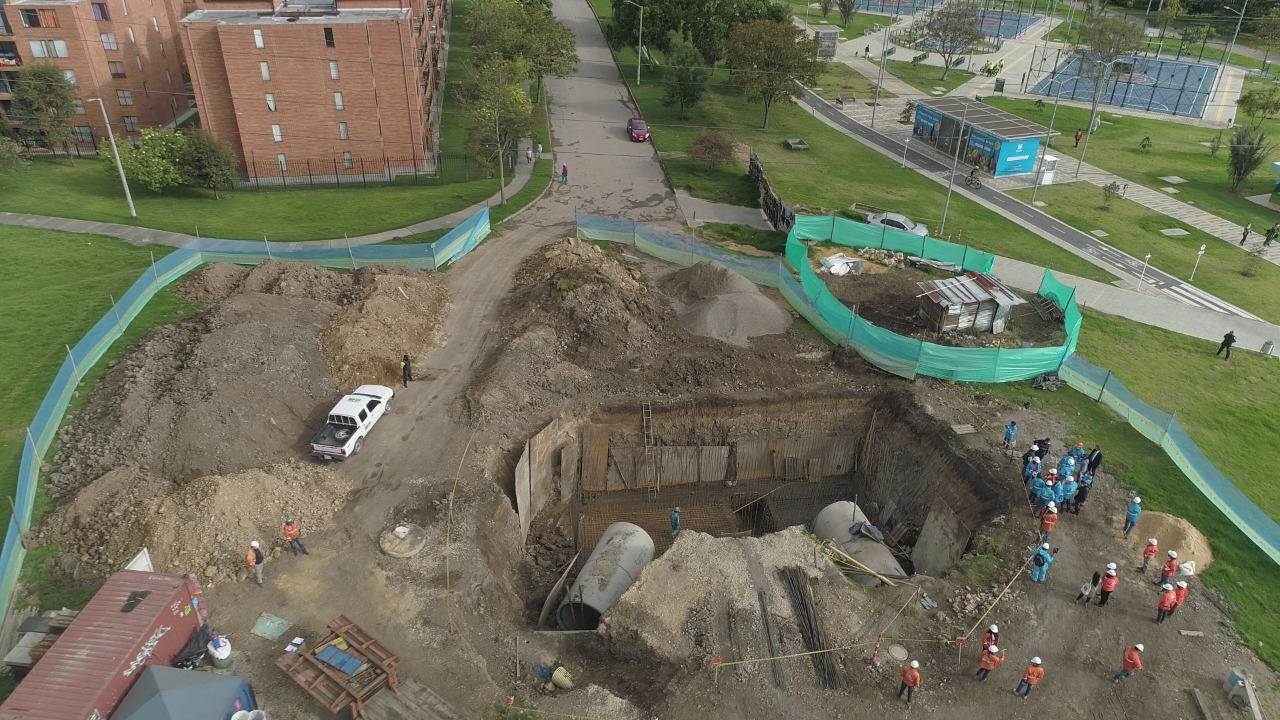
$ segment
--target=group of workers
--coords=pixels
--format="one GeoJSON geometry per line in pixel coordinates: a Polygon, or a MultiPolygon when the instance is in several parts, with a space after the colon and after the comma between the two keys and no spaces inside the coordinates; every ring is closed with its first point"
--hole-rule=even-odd
{"type": "MultiPolygon", "coordinates": [[[[295,557],[300,553],[310,555],[301,538],[300,524],[297,519],[293,517],[287,517],[283,525],[282,536],[295,557]]],[[[264,587],[263,567],[268,556],[263,551],[259,541],[255,540],[250,542],[250,547],[246,555],[246,564],[248,568],[254,575],[259,587],[264,587]]]]}
{"type": "MultiPolygon", "coordinates": [[[[1038,547],[1029,562],[1031,582],[1046,583],[1048,571],[1057,552],[1049,542],[1057,528],[1060,513],[1079,513],[1087,498],[1104,457],[1099,446],[1086,453],[1084,443],[1077,443],[1054,464],[1047,462],[1050,438],[1035,441],[1021,459],[1023,478],[1038,526],[1038,547]]],[[[1179,573],[1178,552],[1169,550],[1155,585],[1161,586],[1155,622],[1162,625],[1185,602],[1189,593],[1188,582],[1176,579],[1179,573]]],[[[1096,597],[1097,606],[1105,606],[1119,585],[1118,565],[1112,562],[1081,587],[1075,602],[1088,605],[1096,597]]],[[[984,634],[975,679],[985,683],[990,675],[1005,659],[999,647],[999,627],[993,623],[984,634]]],[[[1121,668],[1111,679],[1117,684],[1143,668],[1141,657],[1146,648],[1142,643],[1125,646],[1121,659],[1121,668]]],[[[913,660],[901,670],[898,697],[911,704],[922,681],[918,661],[913,660]]],[[[1026,699],[1045,676],[1041,657],[1032,657],[1013,694],[1026,699]]],[[[1135,528],[1142,511],[1141,497],[1134,497],[1127,505],[1123,532],[1126,540],[1135,528]]],[[[1150,538],[1142,553],[1142,563],[1136,571],[1145,574],[1160,551],[1157,538],[1150,538]]],[[[1004,428],[1002,448],[1013,450],[1016,446],[1017,424],[1015,420],[1004,428]]]]}

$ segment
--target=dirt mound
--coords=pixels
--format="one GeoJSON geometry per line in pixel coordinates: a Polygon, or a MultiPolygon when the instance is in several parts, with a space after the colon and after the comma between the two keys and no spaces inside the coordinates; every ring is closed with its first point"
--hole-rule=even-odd
{"type": "Polygon", "coordinates": [[[756,286],[751,281],[721,264],[708,261],[703,261],[675,273],[660,284],[663,291],[680,301],[687,304],[721,295],[756,291],[756,286]]]}
{"type": "Polygon", "coordinates": [[[757,286],[746,278],[720,264],[704,261],[675,273],[662,284],[662,289],[683,305],[678,310],[680,324],[692,334],[716,339],[731,344],[745,347],[749,338],[784,333],[792,324],[792,315],[763,294],[757,286]]]}
{"type": "Polygon", "coordinates": [[[399,274],[376,274],[363,269],[355,274],[352,296],[355,300],[337,312],[328,327],[318,337],[331,371],[341,387],[352,387],[371,382],[393,385],[400,380],[400,357],[407,353],[416,362],[441,343],[443,331],[443,323],[450,306],[447,292],[437,275],[425,273],[399,274]]]}
{"type": "Polygon", "coordinates": [[[210,263],[197,271],[176,291],[180,297],[210,304],[220,302],[236,294],[257,293],[335,302],[350,289],[354,281],[352,275],[339,273],[322,267],[277,261],[267,261],[255,266],[248,267],[222,263],[210,263]]]}
{"type": "Polygon", "coordinates": [[[220,302],[237,291],[253,268],[226,263],[208,263],[199,268],[184,279],[175,292],[180,298],[208,304],[220,302]]]}
{"type": "Polygon", "coordinates": [[[118,467],[95,481],[50,515],[37,534],[41,543],[56,542],[75,567],[66,569],[80,577],[105,575],[119,569],[142,547],[147,547],[157,572],[176,573],[197,572],[205,583],[223,582],[239,576],[249,541],[257,538],[267,550],[281,547],[280,529],[286,516],[298,518],[305,532],[324,526],[350,490],[349,481],[322,466],[293,462],[226,476],[206,476],[181,484],[167,482],[132,465],[118,467]]]}
{"type": "Polygon", "coordinates": [[[1147,543],[1148,539],[1153,537],[1158,540],[1161,553],[1152,563],[1158,565],[1165,560],[1164,553],[1170,550],[1177,551],[1179,564],[1194,561],[1196,565],[1196,574],[1201,574],[1214,562],[1210,542],[1199,530],[1182,518],[1158,512],[1145,511],[1140,516],[1138,525],[1128,542],[1135,548],[1135,555],[1141,557],[1141,550],[1147,543]]]}

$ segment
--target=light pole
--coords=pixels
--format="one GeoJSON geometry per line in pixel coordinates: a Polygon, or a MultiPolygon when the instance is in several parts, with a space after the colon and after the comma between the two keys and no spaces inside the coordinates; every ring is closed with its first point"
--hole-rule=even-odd
{"type": "Polygon", "coordinates": [[[1196,261],[1189,279],[1190,283],[1194,281],[1195,272],[1198,268],[1199,263],[1206,251],[1207,245],[1202,244],[1199,249],[1196,261]]]}
{"type": "Polygon", "coordinates": [[[104,104],[101,98],[88,98],[87,102],[94,102],[98,103],[102,112],[107,133],[115,162],[123,188],[131,217],[137,217],[136,211],[117,147],[104,104]]]}
{"type": "Polygon", "coordinates": [[[1055,101],[1050,123],[1045,138],[1045,147],[1037,165],[1033,181],[1033,193],[1031,197],[1030,204],[1034,205],[1036,194],[1041,183],[1041,174],[1043,167],[1044,157],[1049,150],[1054,125],[1060,101],[1060,97],[1066,83],[1080,79],[1081,76],[1077,76],[1063,80],[1050,79],[1050,87],[1055,83],[1059,83],[1063,84],[1055,95],[1055,101]]]}
{"type": "Polygon", "coordinates": [[[638,86],[641,84],[640,75],[642,60],[643,22],[644,6],[631,0],[624,0],[626,3],[634,5],[640,9],[639,20],[637,50],[637,62],[636,85],[638,86]]]}
{"type": "Polygon", "coordinates": [[[941,235],[945,230],[945,225],[954,183],[954,179],[958,166],[958,162],[964,149],[962,146],[965,140],[965,125],[967,121],[967,112],[969,108],[969,101],[965,100],[965,108],[963,113],[956,144],[952,170],[949,178],[947,195],[944,205],[944,210],[938,233],[941,235]]]}
{"type": "Polygon", "coordinates": [[[1245,0],[1240,11],[1237,11],[1233,8],[1224,5],[1223,8],[1230,11],[1238,16],[1237,24],[1229,47],[1223,61],[1224,66],[1229,59],[1232,53],[1238,37],[1248,4],[1248,0],[1245,0]]]}
{"type": "Polygon", "coordinates": [[[881,86],[883,79],[884,70],[887,60],[887,52],[889,45],[889,35],[891,24],[886,26],[885,31],[885,39],[881,49],[880,60],[874,100],[872,105],[873,109],[871,120],[871,127],[874,128],[881,86]]]}
{"type": "Polygon", "coordinates": [[[1144,259],[1144,263],[1140,277],[1138,287],[1140,290],[1145,282],[1145,272],[1149,265],[1149,261],[1151,257],[1151,253],[1147,253],[1144,259]]]}
{"type": "MultiPolygon", "coordinates": [[[[1094,131],[1094,127],[1097,120],[1097,101],[1092,106],[1091,115],[1085,138],[1084,146],[1079,157],[1075,177],[1078,178],[1080,173],[1084,157],[1087,151],[1090,138],[1094,131]]],[[[1106,77],[1110,75],[1110,70],[1119,59],[1118,58],[1104,64],[1108,71],[1107,73],[1100,73],[1096,82],[1094,90],[1096,97],[1100,100],[1101,93],[1105,86],[1106,77]],[[1098,87],[1100,82],[1103,87],[1098,87]]]]}

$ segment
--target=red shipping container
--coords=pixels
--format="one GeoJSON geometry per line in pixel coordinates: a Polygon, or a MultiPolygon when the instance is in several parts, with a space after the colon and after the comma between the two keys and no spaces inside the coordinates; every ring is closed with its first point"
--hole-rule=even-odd
{"type": "Polygon", "coordinates": [[[203,624],[206,613],[197,579],[128,570],[114,573],[0,708],[0,720],[108,720],[148,664],[169,665],[203,624]],[[150,591],[127,612],[123,611],[135,592],[150,591]]]}

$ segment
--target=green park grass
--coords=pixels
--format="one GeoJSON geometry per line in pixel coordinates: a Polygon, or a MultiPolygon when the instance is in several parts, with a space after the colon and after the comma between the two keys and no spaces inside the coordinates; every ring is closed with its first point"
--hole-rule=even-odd
{"type": "Polygon", "coordinates": [[[764,230],[741,224],[707,223],[696,229],[695,234],[698,238],[710,244],[719,246],[723,243],[749,247],[769,253],[781,254],[785,251],[786,234],[775,231],[764,230]]]}
{"type": "MultiPolygon", "coordinates": [[[[1184,280],[1188,280],[1201,244],[1209,246],[1196,271],[1194,286],[1272,322],[1280,322],[1280,267],[1268,262],[1255,260],[1246,250],[1218,239],[1129,200],[1118,197],[1113,200],[1109,209],[1103,209],[1103,190],[1091,183],[1078,182],[1041,187],[1036,198],[1049,204],[1041,210],[1066,223],[1085,232],[1101,229],[1108,233],[1106,243],[1140,260],[1149,252],[1151,266],[1184,280]],[[1176,227],[1189,232],[1185,236],[1167,237],[1159,231],[1176,227]]],[[[1019,190],[1008,193],[1024,201],[1030,201],[1031,190],[1019,190]]]]}
{"type": "Polygon", "coordinates": [[[953,69],[948,72],[945,79],[942,78],[943,69],[940,65],[914,64],[907,60],[891,60],[887,61],[885,71],[912,86],[926,95],[932,95],[935,87],[943,87],[948,93],[975,76],[975,74],[961,69],[953,69]]]}
{"type": "MultiPolygon", "coordinates": [[[[822,24],[829,24],[841,29],[840,37],[844,40],[858,38],[882,28],[893,22],[894,18],[889,16],[860,12],[851,17],[847,27],[842,27],[840,13],[833,7],[828,16],[824,18],[819,8],[812,8],[808,10],[808,21],[811,26],[822,24]]],[[[788,4],[794,17],[802,21],[805,19],[807,2],[803,0],[788,0],[788,4]]]]}
{"type": "MultiPolygon", "coordinates": [[[[1124,110],[1100,106],[1101,129],[1090,138],[1086,161],[1126,179],[1157,190],[1169,185],[1159,177],[1175,175],[1189,181],[1178,185],[1176,199],[1240,225],[1250,223],[1260,232],[1280,220],[1280,213],[1249,201],[1246,197],[1270,194],[1276,179],[1267,162],[1234,195],[1229,191],[1228,168],[1229,149],[1225,147],[1211,158],[1209,149],[1200,143],[1210,141],[1218,132],[1211,129],[1126,115],[1124,110]],[[1149,152],[1142,152],[1140,141],[1149,135],[1153,144],[1149,152]]],[[[1059,105],[1054,130],[1061,133],[1053,149],[1054,154],[1063,158],[1077,158],[1083,148],[1072,148],[1071,136],[1077,128],[1087,127],[1090,109],[1059,105]]],[[[1044,109],[1036,109],[1033,100],[989,98],[986,103],[1047,126],[1052,112],[1052,102],[1046,102],[1044,109]]],[[[1280,138],[1280,121],[1272,120],[1262,124],[1270,137],[1280,138]]],[[[1074,173],[1076,164],[1069,159],[1059,163],[1058,174],[1074,173]]],[[[1223,142],[1230,143],[1230,133],[1223,132],[1223,142]]]]}
{"type": "MultiPolygon", "coordinates": [[[[842,63],[831,62],[826,64],[823,74],[818,77],[817,81],[810,89],[825,99],[833,102],[840,93],[853,93],[858,102],[864,102],[875,97],[875,83],[871,80],[842,63]]],[[[881,99],[893,98],[895,95],[882,89],[879,95],[881,99]]]]}

